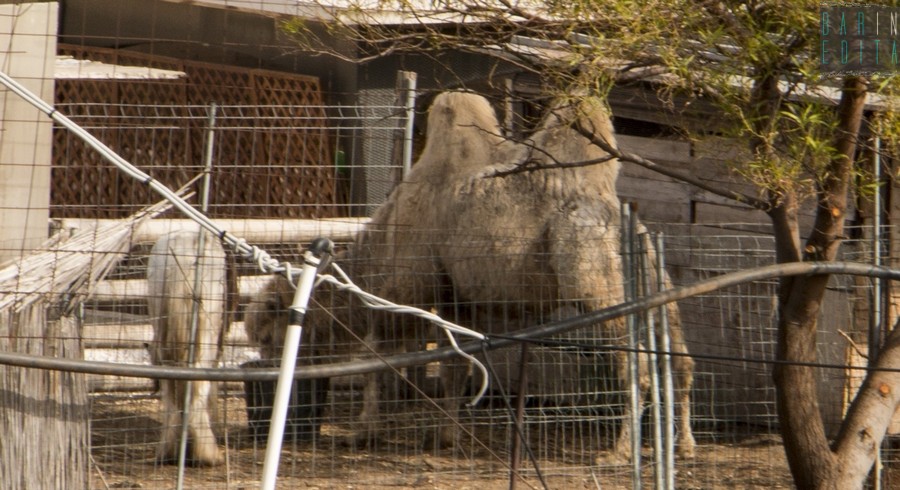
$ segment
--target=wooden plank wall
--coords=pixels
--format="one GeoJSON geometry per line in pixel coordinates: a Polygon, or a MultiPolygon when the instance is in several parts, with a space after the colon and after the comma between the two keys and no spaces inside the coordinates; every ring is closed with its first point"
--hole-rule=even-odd
{"type": "MultiPolygon", "coordinates": [[[[775,349],[775,284],[748,285],[680,303],[682,318],[691,353],[700,355],[734,357],[734,361],[697,359],[695,406],[699,419],[769,425],[775,423],[774,390],[771,379],[771,365],[754,361],[774,358],[775,349]]],[[[622,201],[636,204],[639,215],[651,231],[663,231],[666,237],[668,271],[676,284],[689,284],[724,273],[774,263],[774,243],[770,231],[770,221],[765,213],[737,203],[630,163],[623,163],[617,188],[622,201]]],[[[722,138],[697,141],[618,135],[620,149],[638,154],[668,168],[699,178],[711,185],[733,189],[752,195],[756,189],[732,170],[734,162],[745,156],[740,146],[722,138]]],[[[841,279],[830,289],[824,303],[820,339],[820,361],[843,365],[847,342],[837,331],[853,331],[852,280],[841,279]]],[[[819,377],[823,384],[821,404],[830,425],[840,421],[841,395],[845,381],[844,372],[822,370],[819,377]]],[[[801,215],[801,230],[808,230],[812,223],[812,213],[801,215]]]]}

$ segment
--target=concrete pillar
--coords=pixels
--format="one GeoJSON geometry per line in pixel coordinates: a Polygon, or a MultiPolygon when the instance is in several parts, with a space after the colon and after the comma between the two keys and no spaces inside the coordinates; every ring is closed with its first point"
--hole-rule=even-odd
{"type": "MultiPolygon", "coordinates": [[[[17,96],[4,89],[0,89],[0,264],[33,248],[47,238],[49,212],[52,127],[50,120],[17,96]]],[[[56,2],[0,4],[0,69],[14,78],[48,102],[53,102],[58,6],[56,2]]]]}

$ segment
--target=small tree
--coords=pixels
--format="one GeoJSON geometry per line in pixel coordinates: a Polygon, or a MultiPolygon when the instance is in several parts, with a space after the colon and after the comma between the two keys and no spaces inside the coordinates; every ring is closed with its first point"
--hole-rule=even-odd
{"type": "MultiPolygon", "coordinates": [[[[811,59],[818,22],[818,3],[759,0],[749,2],[660,0],[600,2],[593,0],[516,3],[505,0],[446,0],[424,11],[411,1],[379,5],[407,22],[387,26],[377,10],[361,4],[335,13],[327,23],[332,33],[353,41],[360,49],[356,62],[401,51],[436,55],[448,49],[492,54],[541,75],[548,95],[607,92],[614,84],[652,79],[664,100],[674,101],[674,95],[715,105],[722,114],[722,130],[747,142],[751,157],[734,165],[736,170],[759,189],[755,196],[707,186],[692,177],[665,173],[766,212],[771,219],[778,263],[835,260],[842,239],[851,183],[858,174],[856,161],[867,93],[877,91],[890,95],[896,87],[889,80],[878,83],[855,76],[835,81],[817,76],[815,59],[811,59]],[[815,206],[814,226],[801,243],[799,212],[804,205],[815,206]],[[813,95],[818,89],[831,87],[840,94],[837,103],[813,95]],[[523,49],[514,39],[537,41],[545,51],[523,49]]],[[[872,466],[879,446],[900,399],[900,374],[882,370],[869,373],[833,442],[828,440],[819,408],[813,367],[816,357],[817,320],[828,276],[784,278],[779,285],[778,364],[774,371],[778,413],[787,458],[798,488],[861,488],[872,466]]],[[[900,333],[893,331],[879,351],[878,368],[900,368],[900,333]]],[[[338,54],[319,40],[301,19],[284,25],[307,48],[338,54]]],[[[594,142],[621,159],[657,170],[663,169],[637,155],[623,154],[600,139],[594,142]]],[[[884,111],[870,127],[890,136],[898,121],[893,111],[884,111]]]]}

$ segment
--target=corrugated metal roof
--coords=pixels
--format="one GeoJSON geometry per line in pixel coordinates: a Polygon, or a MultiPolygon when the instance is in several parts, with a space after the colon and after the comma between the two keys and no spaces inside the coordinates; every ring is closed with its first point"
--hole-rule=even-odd
{"type": "MultiPolygon", "coordinates": [[[[324,0],[318,1],[296,0],[191,0],[187,2],[176,0],[165,0],[176,3],[186,3],[214,8],[227,9],[274,17],[287,16],[296,16],[301,18],[323,20],[338,19],[345,24],[394,25],[447,24],[458,23],[484,22],[484,16],[451,11],[433,0],[404,0],[402,4],[379,0],[324,0]]],[[[543,5],[538,0],[534,5],[543,5]]]]}
{"type": "MultiPolygon", "coordinates": [[[[328,20],[336,18],[345,24],[396,25],[448,24],[457,23],[483,22],[484,18],[476,13],[469,15],[459,12],[451,12],[438,1],[436,6],[434,0],[403,0],[402,7],[391,9],[392,2],[383,0],[191,0],[165,0],[174,2],[208,6],[213,8],[232,9],[263,15],[278,16],[290,15],[310,19],[328,20]]],[[[556,42],[517,36],[512,41],[501,46],[493,45],[484,46],[484,51],[501,56],[503,52],[534,57],[545,62],[572,62],[572,54],[564,48],[560,49],[556,42]]],[[[808,86],[802,84],[794,89],[793,98],[809,98],[837,102],[840,98],[840,88],[828,85],[808,86]]],[[[869,93],[866,106],[869,110],[885,109],[890,101],[882,95],[869,93]]],[[[520,0],[512,2],[518,7],[531,11],[545,11],[545,3],[540,0],[520,0]]],[[[578,34],[568,37],[569,42],[591,45],[599,40],[578,34]]],[[[735,86],[746,86],[750,80],[745,77],[733,77],[735,86]]],[[[625,61],[609,59],[609,66],[619,66],[625,61]]],[[[646,79],[659,82],[664,75],[646,79]]]]}
{"type": "Polygon", "coordinates": [[[280,16],[281,15],[298,15],[304,2],[299,2],[296,0],[193,0],[186,2],[178,0],[166,0],[175,3],[183,4],[186,3],[224,9],[231,9],[266,15],[280,16]]]}

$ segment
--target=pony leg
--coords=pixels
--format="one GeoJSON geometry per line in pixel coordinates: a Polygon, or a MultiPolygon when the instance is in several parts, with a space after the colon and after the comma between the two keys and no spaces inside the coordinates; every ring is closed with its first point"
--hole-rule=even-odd
{"type": "Polygon", "coordinates": [[[157,460],[164,462],[168,462],[177,460],[178,452],[178,444],[180,432],[181,422],[180,410],[178,408],[180,405],[175,399],[178,393],[173,380],[161,379],[160,384],[161,418],[161,434],[156,456],[157,460]]]}
{"type": "Polygon", "coordinates": [[[194,464],[215,466],[221,462],[221,456],[212,428],[211,418],[209,412],[209,401],[211,393],[211,381],[192,381],[192,387],[191,410],[189,418],[189,440],[191,444],[191,457],[194,464]]]}

